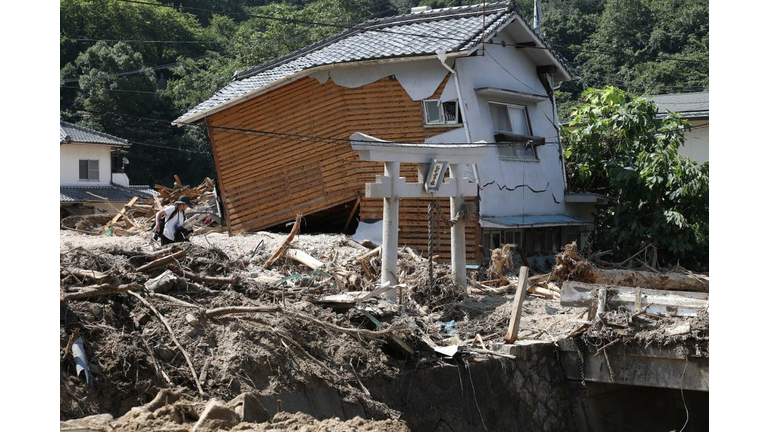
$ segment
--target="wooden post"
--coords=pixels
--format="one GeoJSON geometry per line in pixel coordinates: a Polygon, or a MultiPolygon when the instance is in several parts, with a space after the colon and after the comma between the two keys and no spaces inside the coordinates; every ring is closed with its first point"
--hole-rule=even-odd
{"type": "Polygon", "coordinates": [[[519,330],[519,325],[523,307],[523,303],[527,289],[528,277],[528,267],[522,266],[520,270],[517,290],[515,294],[510,321],[507,333],[504,338],[506,342],[511,344],[516,341],[519,330]]]}
{"type": "Polygon", "coordinates": [[[346,233],[353,218],[357,209],[359,206],[361,202],[362,196],[358,195],[357,199],[352,209],[346,222],[344,227],[343,232],[346,233]]]}

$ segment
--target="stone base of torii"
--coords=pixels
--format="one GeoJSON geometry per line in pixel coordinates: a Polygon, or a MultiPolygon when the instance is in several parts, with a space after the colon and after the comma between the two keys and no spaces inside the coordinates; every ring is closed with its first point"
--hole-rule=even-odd
{"type": "MultiPolygon", "coordinates": [[[[397,286],[397,257],[399,214],[399,198],[430,198],[449,197],[452,218],[458,213],[466,197],[477,195],[477,185],[461,177],[464,165],[479,163],[489,147],[483,142],[468,144],[444,144],[440,143],[408,144],[388,142],[360,133],[355,133],[350,138],[353,150],[358,151],[361,160],[384,162],[384,176],[377,175],[376,182],[366,184],[366,198],[383,198],[382,259],[381,285],[397,286]],[[400,163],[419,163],[419,171],[425,178],[429,175],[427,170],[447,163],[449,170],[449,177],[443,181],[442,176],[443,170],[433,170],[430,188],[421,182],[406,182],[405,178],[400,176],[400,163]]],[[[466,255],[465,222],[461,217],[451,226],[451,261],[455,282],[464,289],[467,289],[466,270],[466,255]]],[[[389,298],[396,298],[396,292],[388,291],[389,298]]]]}

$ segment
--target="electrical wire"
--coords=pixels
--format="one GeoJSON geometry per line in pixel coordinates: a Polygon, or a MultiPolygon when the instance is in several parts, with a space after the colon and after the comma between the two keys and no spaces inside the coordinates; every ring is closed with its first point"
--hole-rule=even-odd
{"type": "MultiPolygon", "coordinates": [[[[120,77],[153,71],[168,69],[185,63],[187,61],[179,61],[156,66],[155,66],[129,71],[97,75],[92,77],[85,77],[87,80],[92,81],[108,78],[120,77]]],[[[204,55],[188,60],[194,63],[206,58],[217,57],[213,55],[204,55]]],[[[70,83],[79,82],[82,77],[62,80],[64,84],[70,83]]]]}
{"type": "MultiPolygon", "coordinates": [[[[284,132],[223,126],[188,124],[181,124],[185,127],[203,127],[208,129],[219,130],[226,133],[238,133],[262,135],[284,138],[287,141],[293,141],[297,140],[306,141],[310,141],[318,143],[327,142],[334,142],[349,146],[350,138],[343,138],[313,135],[308,135],[284,132]]],[[[403,144],[410,145],[417,145],[428,148],[432,147],[439,148],[445,145],[465,145],[473,143],[459,142],[444,142],[436,143],[414,142],[384,142],[368,140],[359,140],[370,145],[386,147],[390,147],[403,144]]],[[[68,107],[75,111],[96,114],[130,118],[142,121],[148,121],[160,123],[167,127],[173,128],[169,120],[144,117],[126,114],[110,112],[87,110],[74,107],[68,107]]],[[[505,147],[519,144],[521,143],[486,143],[487,146],[505,147]]],[[[557,145],[558,141],[553,141],[549,142],[545,140],[543,144],[539,144],[536,146],[549,145],[557,145]]]]}
{"type": "MultiPolygon", "coordinates": [[[[359,30],[362,32],[377,32],[427,38],[444,40],[465,41],[465,39],[453,38],[428,34],[400,32],[382,29],[368,28],[363,28],[358,24],[351,25],[347,24],[338,24],[297,19],[249,13],[233,13],[190,7],[184,7],[185,9],[202,11],[224,15],[244,15],[253,18],[283,22],[293,24],[299,24],[342,29],[347,30],[359,30]]],[[[172,5],[159,4],[144,2],[136,0],[116,0],[121,2],[149,6],[155,7],[176,8],[172,5]]]]}

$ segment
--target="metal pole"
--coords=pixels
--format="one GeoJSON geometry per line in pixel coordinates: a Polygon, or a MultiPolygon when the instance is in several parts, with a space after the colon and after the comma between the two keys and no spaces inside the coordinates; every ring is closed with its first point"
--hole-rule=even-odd
{"type": "MultiPolygon", "coordinates": [[[[451,258],[452,268],[456,284],[465,290],[467,289],[466,266],[465,222],[463,218],[458,218],[451,228],[451,258]]],[[[458,214],[464,202],[464,198],[462,194],[457,194],[459,195],[450,197],[450,213],[452,219],[458,214]]],[[[461,177],[460,164],[450,164],[450,178],[454,179],[458,182],[461,177]]]]}
{"type": "MultiPolygon", "coordinates": [[[[398,236],[399,214],[399,198],[396,190],[393,196],[384,198],[383,209],[382,248],[382,261],[381,284],[393,286],[397,284],[397,258],[398,236]]],[[[385,162],[385,169],[384,176],[393,178],[393,184],[399,178],[400,166],[400,162],[385,162]]],[[[397,298],[397,291],[391,290],[385,295],[393,300],[397,298]]]]}

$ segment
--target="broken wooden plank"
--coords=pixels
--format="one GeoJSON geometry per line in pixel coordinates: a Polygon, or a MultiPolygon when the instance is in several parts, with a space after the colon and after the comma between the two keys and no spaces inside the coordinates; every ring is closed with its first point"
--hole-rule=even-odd
{"type": "Polygon", "coordinates": [[[708,293],[644,289],[646,288],[614,286],[603,284],[590,284],[573,281],[566,281],[562,286],[560,303],[564,306],[576,306],[585,307],[596,306],[598,302],[597,294],[601,288],[606,290],[606,304],[614,307],[623,306],[630,310],[640,310],[647,307],[647,313],[656,314],[663,314],[681,316],[697,316],[700,310],[708,306],[708,293]]]}
{"type": "Polygon", "coordinates": [[[362,199],[361,196],[358,195],[357,199],[352,209],[346,222],[344,227],[343,232],[347,232],[347,231],[356,211],[360,204],[362,199]]]}
{"type": "Polygon", "coordinates": [[[264,269],[268,269],[276,259],[280,257],[288,246],[288,245],[298,233],[301,223],[301,214],[297,214],[294,224],[290,233],[288,236],[278,249],[265,263],[263,267],[264,269]]]}
{"type": "Polygon", "coordinates": [[[124,214],[139,198],[135,196],[121,209],[119,211],[113,218],[113,219],[108,222],[106,226],[109,226],[115,223],[123,216],[127,222],[128,221],[133,227],[137,225],[124,214]]]}
{"type": "Polygon", "coordinates": [[[323,263],[301,250],[295,249],[287,249],[285,252],[285,257],[291,259],[300,263],[312,269],[312,270],[316,270],[323,267],[323,263]]]}
{"type": "Polygon", "coordinates": [[[513,303],[509,326],[508,325],[508,330],[504,338],[506,343],[514,343],[518,336],[520,320],[522,314],[523,304],[523,299],[524,301],[527,286],[528,272],[529,268],[525,266],[521,266],[518,281],[518,286],[513,303]]]}
{"type": "Polygon", "coordinates": [[[355,261],[362,262],[366,261],[370,258],[379,254],[381,250],[381,246],[379,246],[355,259],[357,260],[355,261]]]}

